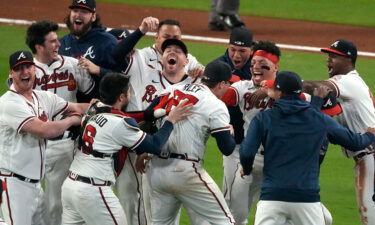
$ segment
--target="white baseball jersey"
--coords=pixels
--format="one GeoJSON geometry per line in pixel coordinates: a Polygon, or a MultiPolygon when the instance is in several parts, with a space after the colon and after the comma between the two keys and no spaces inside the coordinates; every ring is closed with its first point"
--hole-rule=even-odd
{"type": "Polygon", "coordinates": [[[55,61],[51,65],[47,65],[40,62],[34,58],[35,65],[36,69],[36,77],[34,85],[34,88],[38,90],[44,90],[49,91],[56,94],[61,97],[67,101],[72,102],[77,102],[76,97],[77,90],[87,95],[94,87],[94,81],[87,71],[81,67],[78,66],[78,60],[74,58],[70,57],[64,56],[59,55],[59,60],[55,61]]]}
{"type": "MultiPolygon", "coordinates": [[[[347,74],[343,75],[335,75],[327,81],[331,82],[335,86],[337,94],[337,99],[341,106],[343,112],[337,116],[337,121],[344,126],[355,132],[361,133],[365,133],[368,127],[375,127],[375,111],[373,97],[371,92],[366,84],[355,69],[347,74]]],[[[350,151],[345,150],[346,157],[351,157],[359,153],[359,152],[354,153],[350,151]]]]}
{"type": "MultiPolygon", "coordinates": [[[[125,74],[130,74],[128,75],[137,74],[143,74],[145,68],[155,69],[159,71],[162,71],[162,54],[159,53],[156,49],[155,43],[153,46],[146,47],[142,49],[138,49],[134,52],[130,58],[130,60],[127,69],[125,70],[125,74]]],[[[195,57],[190,54],[188,54],[188,58],[189,62],[187,66],[186,64],[185,71],[186,73],[191,70],[202,66],[203,65],[199,63],[195,57]]]]}
{"type": "Polygon", "coordinates": [[[240,109],[243,114],[244,126],[245,135],[246,135],[248,127],[251,121],[257,114],[266,109],[271,107],[274,101],[267,97],[264,99],[258,104],[253,107],[249,105],[248,100],[252,93],[253,93],[259,89],[255,86],[252,80],[242,80],[232,84],[232,88],[235,90],[236,96],[236,102],[238,106],[239,104],[240,109]]]}
{"type": "MultiPolygon", "coordinates": [[[[91,149],[100,152],[100,153],[111,154],[115,153],[124,147],[128,147],[131,150],[137,147],[144,139],[146,135],[143,131],[127,122],[130,118],[122,115],[110,113],[104,113],[102,114],[98,114],[94,116],[87,122],[82,139],[85,145],[91,149]]],[[[106,157],[102,158],[96,157],[90,154],[87,154],[82,151],[78,151],[70,168],[71,171],[82,176],[90,177],[108,181],[115,182],[115,178],[113,166],[113,161],[112,157],[106,157]]]]}
{"type": "MultiPolygon", "coordinates": [[[[127,111],[138,111],[145,110],[156,97],[164,90],[169,86],[174,85],[174,84],[169,82],[161,73],[160,71],[152,69],[145,67],[141,74],[134,74],[130,76],[131,94],[131,98],[129,103],[127,107],[127,111]]],[[[188,84],[197,82],[200,78],[193,78],[187,75],[178,83],[178,85],[183,84],[188,84]]]]}
{"type": "Polygon", "coordinates": [[[46,140],[38,138],[31,134],[22,131],[23,126],[32,119],[37,118],[43,121],[53,120],[57,116],[64,112],[68,106],[68,102],[54,94],[49,92],[35,90],[32,95],[33,102],[29,101],[21,95],[16,92],[12,85],[10,90],[0,97],[0,120],[0,168],[10,171],[31,179],[35,179],[39,180],[43,178],[45,165],[45,154],[46,140]]]}
{"type": "Polygon", "coordinates": [[[215,96],[208,87],[202,84],[187,84],[185,85],[174,85],[169,87],[166,91],[173,100],[168,103],[167,108],[177,105],[179,102],[187,99],[189,103],[195,104],[192,110],[193,114],[183,121],[176,123],[163,152],[172,152],[182,154],[186,153],[190,159],[203,159],[205,151],[205,144],[210,134],[225,130],[230,130],[229,122],[230,120],[228,110],[224,103],[215,96]]]}

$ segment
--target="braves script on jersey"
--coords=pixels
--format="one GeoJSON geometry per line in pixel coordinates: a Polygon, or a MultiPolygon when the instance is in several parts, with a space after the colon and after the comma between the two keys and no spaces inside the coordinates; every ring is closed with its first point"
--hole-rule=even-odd
{"type": "MultiPolygon", "coordinates": [[[[171,83],[162,75],[160,71],[148,68],[144,68],[141,74],[132,74],[130,78],[131,90],[131,99],[127,107],[127,111],[137,111],[146,109],[155,98],[163,91],[169,86],[174,85],[171,83]]],[[[184,84],[188,84],[197,82],[198,78],[192,78],[186,75],[177,85],[184,84]]]]}
{"type": "Polygon", "coordinates": [[[267,97],[254,106],[252,106],[248,103],[249,97],[250,99],[251,94],[258,90],[258,89],[251,80],[242,80],[232,84],[232,88],[235,90],[236,96],[236,105],[239,105],[240,109],[243,114],[245,135],[247,131],[249,124],[254,117],[260,112],[272,106],[273,102],[269,97],[267,97]]]}
{"type": "MultiPolygon", "coordinates": [[[[361,133],[365,133],[368,127],[375,127],[375,117],[374,102],[372,94],[368,87],[360,76],[356,70],[354,70],[345,75],[336,75],[328,80],[335,86],[337,93],[337,98],[342,108],[343,112],[337,116],[337,121],[344,126],[355,132],[361,133]]],[[[351,157],[359,153],[359,152],[354,153],[350,151],[345,151],[347,157],[351,157]]]]}
{"type": "Polygon", "coordinates": [[[32,119],[37,118],[43,121],[53,120],[57,116],[64,112],[68,105],[68,103],[63,99],[49,92],[35,90],[32,95],[33,97],[33,102],[28,101],[21,95],[16,92],[13,86],[11,86],[10,90],[3,95],[0,99],[0,103],[3,107],[0,110],[0,138],[7,141],[1,142],[0,150],[0,168],[16,173],[28,178],[39,180],[44,177],[45,154],[46,140],[37,138],[29,133],[21,131],[23,126],[32,119]],[[18,133],[23,135],[15,135],[18,133]]]}
{"type": "Polygon", "coordinates": [[[74,58],[59,55],[59,60],[54,62],[50,65],[44,64],[35,59],[34,60],[36,67],[36,78],[34,86],[35,89],[48,91],[56,94],[66,100],[72,102],[76,102],[76,94],[78,90],[87,95],[94,87],[94,82],[91,76],[87,72],[86,70],[78,66],[78,60],[74,58]]]}

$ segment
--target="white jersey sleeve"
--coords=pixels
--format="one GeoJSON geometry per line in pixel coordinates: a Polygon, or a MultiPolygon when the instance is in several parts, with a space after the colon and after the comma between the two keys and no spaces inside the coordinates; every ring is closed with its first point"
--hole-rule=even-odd
{"type": "Polygon", "coordinates": [[[223,104],[215,104],[215,106],[210,106],[215,108],[211,114],[210,113],[209,120],[210,130],[211,134],[222,131],[226,130],[230,130],[230,124],[229,126],[230,118],[229,113],[227,107],[223,104]]]}
{"type": "MultiPolygon", "coordinates": [[[[337,121],[344,126],[355,132],[360,133],[366,132],[367,128],[375,126],[375,112],[374,103],[373,99],[372,94],[368,87],[363,80],[355,70],[354,70],[345,75],[336,75],[328,80],[328,81],[332,83],[336,89],[337,93],[337,99],[341,106],[343,111],[340,115],[337,116],[337,121]]],[[[346,151],[346,156],[353,156],[353,153],[349,151],[346,151]]]]}
{"type": "Polygon", "coordinates": [[[188,54],[188,60],[189,62],[187,66],[186,67],[185,72],[187,72],[194,69],[201,67],[203,67],[203,65],[199,62],[198,61],[196,58],[197,57],[195,57],[190,54],[188,54]]]}
{"type": "Polygon", "coordinates": [[[118,123],[114,129],[112,131],[112,136],[114,140],[115,141],[119,144],[126,147],[130,148],[130,150],[132,150],[137,147],[143,141],[146,136],[146,133],[141,130],[136,126],[132,125],[132,123],[128,120],[132,118],[123,118],[122,123],[118,123]]]}
{"type": "Polygon", "coordinates": [[[45,104],[45,110],[47,110],[49,117],[50,120],[55,120],[55,117],[64,113],[68,106],[68,102],[66,101],[62,98],[57,95],[50,92],[44,91],[39,91],[38,96],[42,96],[44,104],[45,104]]]}
{"type": "Polygon", "coordinates": [[[1,110],[1,117],[2,117],[4,121],[6,121],[9,126],[18,132],[19,132],[26,123],[36,117],[36,115],[32,110],[32,108],[26,106],[22,106],[19,101],[8,101],[7,103],[6,101],[6,106],[3,106],[1,110]]]}

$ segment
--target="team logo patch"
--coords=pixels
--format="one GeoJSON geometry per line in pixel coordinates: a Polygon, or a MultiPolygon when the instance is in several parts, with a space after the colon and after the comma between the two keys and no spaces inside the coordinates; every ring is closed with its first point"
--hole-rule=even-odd
{"type": "Polygon", "coordinates": [[[22,59],[26,59],[26,57],[23,52],[21,52],[17,59],[18,60],[22,59]]]}
{"type": "Polygon", "coordinates": [[[85,54],[84,53],[83,57],[88,58],[87,56],[88,56],[92,59],[96,58],[95,57],[94,50],[93,51],[93,46],[90,46],[87,50],[85,54]]]}
{"type": "Polygon", "coordinates": [[[41,115],[38,117],[41,121],[46,122],[48,121],[48,118],[45,112],[43,111],[41,115]]]}

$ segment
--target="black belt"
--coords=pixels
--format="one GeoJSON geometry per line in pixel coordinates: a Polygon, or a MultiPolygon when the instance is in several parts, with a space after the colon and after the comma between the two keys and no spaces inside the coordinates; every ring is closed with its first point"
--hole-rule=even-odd
{"type": "Polygon", "coordinates": [[[362,158],[367,155],[373,154],[375,152],[362,152],[358,154],[353,157],[356,162],[360,160],[362,158]]]}
{"type": "Polygon", "coordinates": [[[189,161],[198,162],[201,160],[199,159],[193,159],[189,158],[187,154],[186,153],[184,154],[173,153],[172,151],[172,153],[168,152],[163,152],[157,157],[164,159],[173,158],[189,161]]]}
{"type": "Polygon", "coordinates": [[[75,174],[71,172],[70,171],[68,176],[71,180],[78,181],[85,183],[91,184],[95,186],[110,186],[113,184],[109,181],[103,181],[103,183],[95,183],[94,179],[89,177],[81,176],[77,174],[75,174]]]}
{"type": "Polygon", "coordinates": [[[31,183],[38,183],[39,181],[40,180],[32,179],[28,178],[18,174],[12,172],[8,174],[4,174],[0,172],[0,176],[10,177],[14,177],[22,181],[23,181],[31,183]]]}

